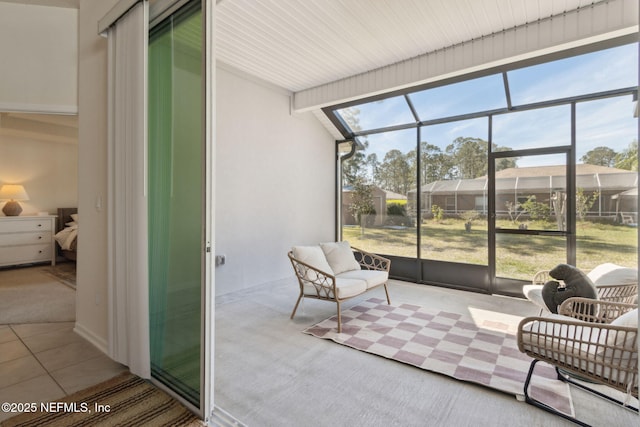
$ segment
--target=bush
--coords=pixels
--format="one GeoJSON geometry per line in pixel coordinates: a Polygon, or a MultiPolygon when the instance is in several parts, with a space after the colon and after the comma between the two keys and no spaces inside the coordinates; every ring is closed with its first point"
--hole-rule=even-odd
{"type": "Polygon", "coordinates": [[[407,226],[411,226],[411,219],[407,216],[406,209],[406,204],[395,203],[387,204],[387,216],[386,225],[407,226]]]}
{"type": "Polygon", "coordinates": [[[444,210],[440,207],[438,205],[434,204],[435,205],[432,205],[431,211],[433,215],[433,219],[436,221],[442,221],[444,217],[444,210]]]}
{"type": "Polygon", "coordinates": [[[406,204],[402,205],[398,203],[392,203],[387,205],[387,215],[398,216],[406,216],[406,204]]]}

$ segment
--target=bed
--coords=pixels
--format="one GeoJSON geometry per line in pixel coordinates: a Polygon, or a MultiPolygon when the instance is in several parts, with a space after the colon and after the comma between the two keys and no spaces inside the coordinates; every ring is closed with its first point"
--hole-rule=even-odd
{"type": "Polygon", "coordinates": [[[77,208],[58,208],[57,213],[57,219],[55,239],[58,246],[59,254],[71,261],[76,261],[77,257],[77,246],[78,224],[78,213],[77,208]]]}

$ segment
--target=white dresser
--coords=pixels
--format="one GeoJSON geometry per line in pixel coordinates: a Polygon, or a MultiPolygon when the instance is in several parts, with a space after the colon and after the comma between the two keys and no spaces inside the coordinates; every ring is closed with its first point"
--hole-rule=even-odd
{"type": "Polygon", "coordinates": [[[0,266],[6,266],[33,263],[50,262],[55,266],[56,252],[54,236],[56,215],[47,216],[18,216],[12,217],[0,216],[0,266]]]}

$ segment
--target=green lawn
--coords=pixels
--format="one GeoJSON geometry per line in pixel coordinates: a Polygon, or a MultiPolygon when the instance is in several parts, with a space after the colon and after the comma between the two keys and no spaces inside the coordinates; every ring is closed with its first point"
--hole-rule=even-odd
{"type": "MultiPolygon", "coordinates": [[[[426,220],[422,225],[421,258],[426,259],[487,265],[488,261],[487,227],[485,222],[475,221],[470,232],[465,231],[463,220],[451,218],[440,221],[426,220]]],[[[549,236],[515,235],[497,234],[497,276],[517,278],[527,280],[537,271],[551,268],[561,262],[565,262],[565,238],[549,236]]],[[[604,224],[585,221],[577,224],[577,265],[587,272],[603,262],[612,262],[620,265],[637,267],[637,229],[622,225],[604,224]]],[[[416,257],[416,229],[412,227],[393,229],[378,227],[361,228],[356,226],[344,226],[343,231],[343,239],[362,249],[383,254],[410,257],[416,257]]],[[[529,223],[529,229],[542,229],[555,230],[555,223],[529,223]]],[[[497,223],[497,227],[510,228],[514,227],[509,221],[497,223]]]]}

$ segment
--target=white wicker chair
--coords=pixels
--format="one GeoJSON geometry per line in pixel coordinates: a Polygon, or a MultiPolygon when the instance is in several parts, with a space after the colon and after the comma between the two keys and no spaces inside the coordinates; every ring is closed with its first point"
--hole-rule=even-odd
{"type": "Polygon", "coordinates": [[[559,314],[548,317],[530,317],[523,319],[519,325],[517,338],[519,350],[533,358],[524,387],[525,400],[529,403],[582,425],[586,424],[532,398],[528,393],[531,378],[537,361],[547,362],[556,368],[559,380],[565,381],[594,393],[618,404],[624,405],[637,412],[637,408],[631,407],[609,396],[591,389],[582,382],[576,382],[573,378],[610,387],[634,397],[638,398],[638,380],[637,305],[602,301],[584,298],[569,298],[560,307],[559,314]]]}
{"type": "MultiPolygon", "coordinates": [[[[629,304],[637,303],[638,285],[637,269],[623,267],[610,263],[606,263],[598,266],[589,272],[587,276],[595,283],[599,300],[629,304]]],[[[540,270],[533,276],[531,285],[524,285],[523,290],[525,297],[541,308],[539,315],[541,315],[548,310],[542,298],[542,286],[547,282],[551,280],[557,280],[549,276],[549,270],[540,270]]]]}

